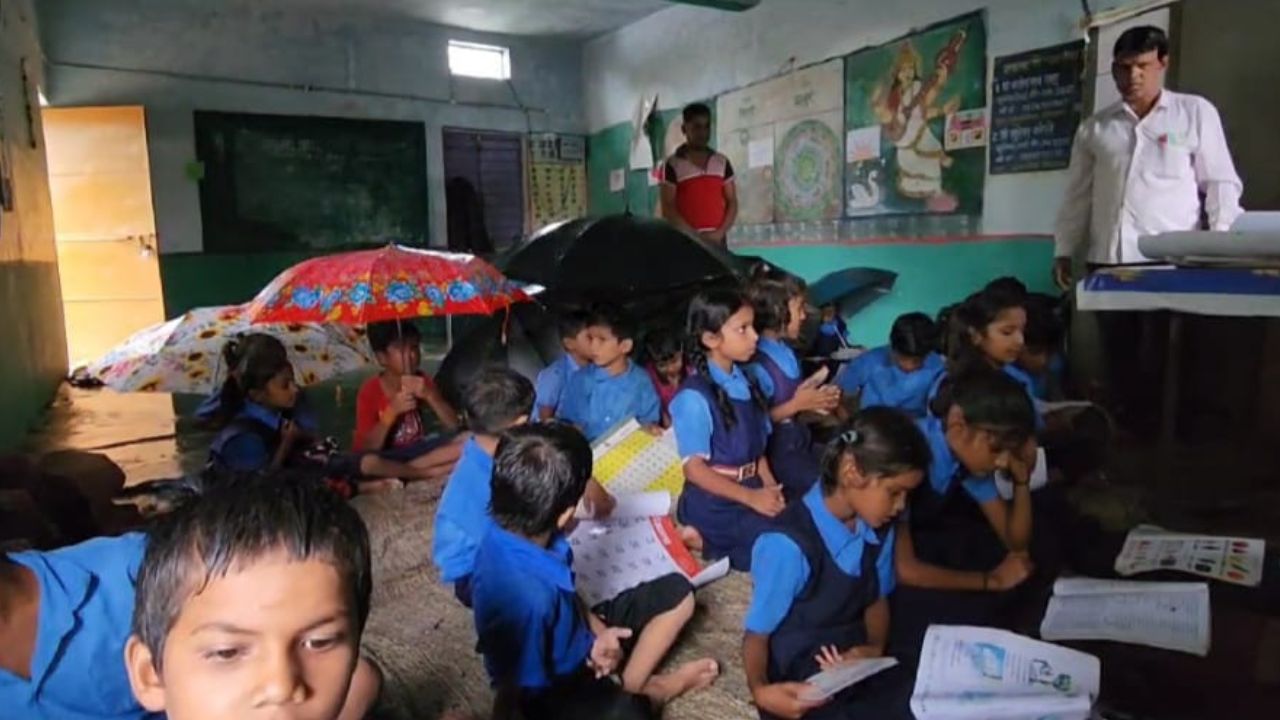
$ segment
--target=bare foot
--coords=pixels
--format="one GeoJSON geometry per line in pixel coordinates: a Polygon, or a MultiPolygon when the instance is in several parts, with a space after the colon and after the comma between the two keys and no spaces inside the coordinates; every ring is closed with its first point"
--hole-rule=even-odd
{"type": "Polygon", "coordinates": [[[688,548],[693,551],[701,552],[704,546],[702,537],[696,528],[689,526],[683,526],[679,528],[679,534],[681,539],[688,548]]]}
{"type": "Polygon", "coordinates": [[[671,672],[650,677],[641,692],[657,704],[664,704],[683,694],[710,686],[720,674],[718,664],[714,659],[706,658],[685,663],[671,672]]]}

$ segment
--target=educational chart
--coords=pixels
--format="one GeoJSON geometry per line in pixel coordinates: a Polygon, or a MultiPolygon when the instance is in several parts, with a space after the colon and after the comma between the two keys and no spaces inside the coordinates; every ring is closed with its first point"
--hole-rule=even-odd
{"type": "Polygon", "coordinates": [[[729,158],[734,168],[739,200],[739,224],[749,224],[837,218],[840,214],[843,142],[839,113],[843,102],[842,63],[839,59],[795,71],[721,96],[717,101],[717,148],[729,158]]]}
{"type": "Polygon", "coordinates": [[[845,141],[850,148],[845,164],[845,214],[852,216],[919,213],[980,214],[985,176],[986,33],[983,15],[979,12],[929,28],[888,44],[856,52],[845,59],[845,141]]]}
{"type": "Polygon", "coordinates": [[[1150,526],[1140,526],[1130,531],[1123,547],[1115,562],[1115,572],[1126,576],[1146,572],[1165,570],[1179,571],[1246,586],[1260,585],[1265,554],[1265,541],[1258,539],[1200,536],[1167,532],[1150,526]]]}
{"type": "Polygon", "coordinates": [[[990,168],[992,174],[1041,171],[1066,168],[1069,164],[1072,142],[1082,116],[1084,71],[1086,49],[1083,40],[995,59],[992,86],[992,122],[990,168]]]}
{"type": "Polygon", "coordinates": [[[576,588],[591,608],[645,582],[676,572],[684,574],[697,588],[724,576],[728,570],[727,558],[703,568],[680,539],[675,526],[668,516],[620,519],[598,522],[581,522],[569,537],[573,552],[573,567],[576,577],[576,588]]]}
{"type": "Polygon", "coordinates": [[[532,227],[534,231],[553,223],[586,215],[586,169],[583,164],[559,162],[535,162],[530,165],[529,178],[530,212],[532,227]]]}
{"type": "Polygon", "coordinates": [[[1040,628],[1040,636],[1049,640],[1108,640],[1192,653],[1201,656],[1208,655],[1210,643],[1210,599],[1207,583],[1168,583],[1062,578],[1057,581],[1040,628]]]}
{"type": "Polygon", "coordinates": [[[926,632],[910,706],[916,720],[973,720],[1053,718],[1057,720],[1084,720],[1090,716],[1093,702],[1100,692],[1100,664],[1097,658],[1081,652],[1034,640],[1007,631],[981,627],[933,625],[926,632]]]}
{"type": "Polygon", "coordinates": [[[632,418],[593,444],[594,477],[615,496],[661,490],[669,493],[673,501],[681,494],[684,483],[683,467],[677,450],[673,431],[669,430],[657,438],[642,428],[632,418]]]}

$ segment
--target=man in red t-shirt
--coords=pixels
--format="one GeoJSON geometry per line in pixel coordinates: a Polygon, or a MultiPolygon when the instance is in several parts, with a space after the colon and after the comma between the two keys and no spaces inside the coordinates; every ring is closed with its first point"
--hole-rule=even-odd
{"type": "Polygon", "coordinates": [[[733,168],[726,156],[710,148],[711,110],[706,104],[694,103],[683,109],[682,128],[686,140],[665,163],[661,195],[663,217],[676,226],[709,242],[725,245],[726,237],[736,218],[738,207],[733,168]]]}

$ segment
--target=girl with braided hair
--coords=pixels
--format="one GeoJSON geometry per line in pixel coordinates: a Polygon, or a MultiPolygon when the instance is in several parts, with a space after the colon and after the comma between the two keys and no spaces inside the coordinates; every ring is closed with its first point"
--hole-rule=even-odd
{"type": "Polygon", "coordinates": [[[671,414],[679,452],[683,460],[686,483],[676,514],[682,524],[697,531],[707,560],[728,557],[734,569],[749,570],[753,541],[785,507],[782,491],[765,457],[771,426],[767,401],[747,365],[756,352],[758,337],[753,326],[754,312],[748,298],[734,290],[711,290],[698,294],[689,305],[686,327],[687,350],[693,371],[671,403],[671,414]]]}

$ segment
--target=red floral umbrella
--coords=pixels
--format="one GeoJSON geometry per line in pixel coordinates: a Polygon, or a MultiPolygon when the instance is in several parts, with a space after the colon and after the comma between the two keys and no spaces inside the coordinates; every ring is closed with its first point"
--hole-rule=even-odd
{"type": "Polygon", "coordinates": [[[254,323],[283,322],[321,322],[359,325],[388,320],[446,315],[489,314],[530,298],[521,289],[485,260],[468,254],[440,252],[392,245],[383,248],[330,255],[307,260],[280,273],[250,304],[248,313],[254,323]]]}

